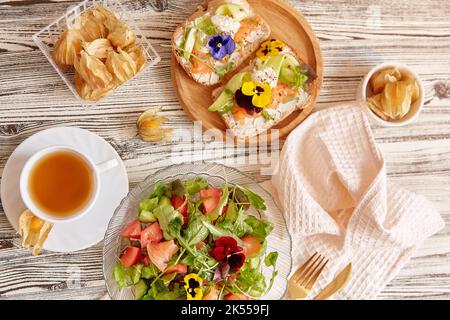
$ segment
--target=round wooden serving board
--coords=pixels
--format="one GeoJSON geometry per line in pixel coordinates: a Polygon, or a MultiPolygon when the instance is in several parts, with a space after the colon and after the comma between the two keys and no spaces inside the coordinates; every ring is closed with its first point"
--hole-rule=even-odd
{"type": "MultiPolygon", "coordinates": [[[[283,0],[248,0],[256,14],[260,15],[270,26],[272,31],[271,38],[276,38],[283,41],[294,50],[301,59],[315,70],[317,77],[311,91],[311,96],[303,110],[297,110],[271,129],[278,129],[279,138],[284,138],[308,116],[312,111],[319,95],[323,80],[323,63],[319,43],[312,29],[304,17],[293,7],[283,0]]],[[[176,58],[172,56],[171,66],[173,83],[182,107],[193,121],[201,121],[204,130],[213,129],[219,129],[225,139],[226,125],[218,114],[210,112],[206,109],[213,103],[211,94],[215,87],[204,86],[191,79],[181,66],[177,63],[176,58]]],[[[278,135],[271,135],[270,131],[260,135],[260,141],[272,141],[278,135]]],[[[248,61],[241,65],[240,69],[248,64],[248,61]]],[[[227,75],[228,80],[232,75],[227,75]]],[[[233,74],[240,71],[236,70],[233,74]]],[[[249,141],[252,143],[254,139],[249,141]]]]}

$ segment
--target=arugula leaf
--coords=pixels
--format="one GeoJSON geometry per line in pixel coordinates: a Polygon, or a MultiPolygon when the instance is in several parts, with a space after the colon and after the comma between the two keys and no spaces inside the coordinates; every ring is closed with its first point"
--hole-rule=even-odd
{"type": "Polygon", "coordinates": [[[236,220],[238,216],[238,210],[239,210],[235,202],[233,201],[229,201],[228,204],[228,206],[225,217],[226,221],[230,221],[232,222],[236,221],[236,220]]]}
{"type": "MultiPolygon", "coordinates": [[[[230,219],[228,219],[228,211],[227,213],[225,217],[226,217],[224,221],[218,224],[216,224],[217,227],[221,227],[222,229],[230,231],[230,232],[235,234],[237,237],[241,238],[246,235],[252,233],[252,228],[246,221],[246,219],[250,216],[245,213],[242,207],[239,211],[238,209],[236,215],[235,213],[234,221],[230,219]]],[[[230,209],[230,204],[229,207],[230,209]]]]}
{"type": "Polygon", "coordinates": [[[150,199],[155,198],[155,197],[159,199],[165,194],[166,190],[166,188],[164,184],[160,181],[155,184],[153,192],[150,194],[148,198],[150,199]]]}
{"type": "Polygon", "coordinates": [[[139,212],[145,211],[150,212],[154,210],[158,205],[159,200],[158,197],[154,197],[154,198],[142,200],[139,204],[139,212]]]}
{"type": "Polygon", "coordinates": [[[263,109],[261,113],[261,114],[265,119],[265,120],[269,121],[275,119],[267,112],[268,111],[263,109]]]}
{"type": "Polygon", "coordinates": [[[190,180],[184,182],[184,185],[188,194],[193,195],[197,194],[199,191],[208,187],[208,182],[202,177],[197,177],[197,178],[190,180]]]}
{"type": "Polygon", "coordinates": [[[277,275],[278,275],[278,271],[276,269],[276,263],[279,255],[278,252],[270,252],[266,257],[264,261],[266,266],[268,267],[273,266],[273,271],[272,276],[270,280],[269,285],[266,291],[267,292],[269,292],[271,289],[274,283],[274,281],[277,275]]]}
{"type": "Polygon", "coordinates": [[[185,237],[187,240],[188,245],[194,245],[204,240],[208,237],[209,234],[209,230],[202,224],[203,217],[199,216],[195,216],[190,219],[188,226],[184,232],[185,237]]]}
{"type": "Polygon", "coordinates": [[[238,186],[239,190],[240,190],[245,194],[252,206],[256,208],[258,210],[263,210],[263,211],[267,209],[265,203],[264,199],[260,196],[248,189],[241,186],[238,186]]]}
{"type": "Polygon", "coordinates": [[[275,267],[276,265],[277,260],[279,255],[278,252],[271,252],[266,256],[264,261],[266,266],[269,267],[271,266],[275,267]]]}
{"type": "Polygon", "coordinates": [[[259,219],[249,214],[245,221],[251,228],[251,232],[250,230],[249,235],[251,235],[255,237],[261,242],[263,242],[272,231],[273,229],[273,225],[268,221],[263,219],[259,219]]]}
{"type": "Polygon", "coordinates": [[[170,240],[174,239],[179,232],[184,222],[183,216],[176,210],[171,206],[164,203],[155,208],[153,212],[156,217],[163,232],[164,237],[166,240],[170,240]]]}
{"type": "Polygon", "coordinates": [[[224,237],[225,236],[234,238],[238,243],[238,244],[242,244],[242,241],[237,235],[230,231],[222,228],[218,226],[214,226],[214,225],[207,221],[202,221],[202,222],[212,235],[216,238],[224,237]]]}

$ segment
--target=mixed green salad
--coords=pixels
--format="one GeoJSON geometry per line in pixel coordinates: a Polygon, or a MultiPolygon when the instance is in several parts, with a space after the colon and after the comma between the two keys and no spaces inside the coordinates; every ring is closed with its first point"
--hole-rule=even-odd
{"type": "Polygon", "coordinates": [[[140,202],[137,218],[124,228],[121,233],[123,248],[114,270],[114,277],[119,288],[133,287],[136,299],[149,300],[233,300],[256,299],[269,292],[278,273],[276,269],[277,252],[266,253],[267,238],[273,229],[273,224],[256,216],[267,209],[263,198],[250,190],[241,186],[224,184],[221,188],[210,186],[203,177],[187,181],[175,180],[168,183],[158,182],[149,196],[140,202]],[[271,277],[267,282],[262,272],[263,265],[274,269],[271,277]]]}

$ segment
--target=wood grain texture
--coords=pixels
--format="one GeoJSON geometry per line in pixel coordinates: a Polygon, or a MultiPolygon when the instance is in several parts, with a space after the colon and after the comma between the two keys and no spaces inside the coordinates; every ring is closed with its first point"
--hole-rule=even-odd
{"type": "MultiPolygon", "coordinates": [[[[424,80],[426,92],[426,106],[416,122],[403,128],[388,128],[372,125],[374,134],[385,156],[389,177],[404,187],[427,197],[441,213],[447,224],[445,228],[422,245],[411,260],[381,293],[379,299],[450,299],[450,34],[450,7],[445,0],[422,0],[419,6],[408,0],[297,0],[291,2],[306,18],[319,38],[324,60],[324,84],[316,109],[318,110],[354,100],[357,84],[372,65],[389,60],[397,60],[412,66],[424,80]]],[[[76,1],[0,0],[0,177],[7,158],[18,144],[31,135],[45,128],[63,125],[77,126],[93,131],[109,141],[125,161],[132,186],[155,170],[172,164],[171,151],[182,146],[186,148],[185,158],[189,159],[214,149],[214,143],[205,143],[195,147],[187,142],[169,142],[161,144],[148,144],[136,139],[135,121],[140,113],[150,107],[162,107],[162,114],[170,119],[169,125],[178,129],[191,129],[192,123],[180,107],[170,81],[170,39],[172,31],[204,0],[168,0],[168,9],[162,12],[155,12],[149,4],[153,1],[132,0],[130,13],[136,17],[140,29],[149,36],[162,58],[162,62],[128,88],[127,92],[108,104],[88,109],[79,106],[65,85],[31,40],[31,35],[54,20],[76,1]]],[[[36,259],[20,248],[20,239],[8,223],[0,206],[0,299],[97,299],[106,295],[101,266],[101,244],[80,252],[64,254],[46,252],[36,259]],[[73,274],[81,276],[79,283],[73,281],[73,274]]],[[[247,160],[256,150],[240,148],[227,148],[225,156],[206,155],[208,160],[230,163],[232,159],[247,160]]],[[[247,163],[238,167],[261,181],[269,179],[258,170],[266,166],[247,163]]]]}
{"type": "MultiPolygon", "coordinates": [[[[262,138],[269,141],[273,139],[284,138],[295,128],[313,111],[323,82],[323,61],[317,37],[304,17],[287,2],[283,0],[248,0],[255,13],[261,17],[270,25],[271,31],[270,38],[283,40],[289,47],[294,49],[297,56],[305,63],[312,67],[317,77],[311,87],[310,98],[304,105],[302,110],[296,110],[272,128],[278,130],[278,135],[272,135],[270,131],[261,134],[262,138]]],[[[223,83],[215,87],[200,86],[186,73],[176,59],[172,59],[171,70],[174,86],[181,105],[193,121],[201,121],[205,130],[212,129],[220,130],[225,140],[227,127],[219,115],[208,111],[208,107],[213,103],[212,91],[223,83]]],[[[227,80],[251,63],[252,56],[240,67],[225,78],[227,80]]],[[[252,138],[249,143],[257,143],[258,139],[252,138]]]]}

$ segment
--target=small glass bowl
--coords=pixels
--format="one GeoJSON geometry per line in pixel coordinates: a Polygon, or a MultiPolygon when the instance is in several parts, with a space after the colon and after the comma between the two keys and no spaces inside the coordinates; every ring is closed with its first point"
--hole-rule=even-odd
{"type": "Polygon", "coordinates": [[[135,21],[127,15],[127,11],[119,0],[85,0],[79,4],[68,9],[65,14],[49,25],[32,36],[33,40],[40,49],[80,103],[86,106],[94,106],[105,100],[118,92],[122,92],[127,85],[137,77],[144,73],[148,68],[153,66],[160,62],[161,58],[151,44],[149,40],[136,25],[135,21]],[[97,101],[92,101],[84,100],[78,93],[75,87],[74,78],[74,72],[73,68],[69,68],[65,69],[58,66],[53,59],[53,54],[54,46],[64,31],[72,26],[79,16],[97,5],[101,5],[112,12],[134,32],[136,37],[136,44],[142,45],[147,56],[147,63],[143,69],[132,78],[119,86],[103,98],[97,101]]]}
{"type": "MultiPolygon", "coordinates": [[[[267,253],[275,251],[280,253],[276,264],[278,274],[270,291],[260,299],[267,300],[277,300],[283,298],[287,289],[287,283],[291,268],[291,239],[282,213],[275,203],[271,195],[261,187],[250,177],[236,169],[214,163],[195,163],[189,164],[173,165],[152,174],[130,191],[116,210],[110,221],[104,238],[103,257],[103,270],[108,292],[111,298],[117,300],[130,300],[135,299],[133,288],[120,289],[116,284],[113,274],[114,267],[123,248],[120,233],[122,229],[137,217],[139,203],[151,193],[156,182],[161,181],[166,182],[178,179],[185,180],[201,177],[205,178],[210,185],[221,187],[227,181],[229,185],[239,185],[250,189],[264,198],[267,208],[263,217],[273,224],[274,229],[267,239],[267,253]]],[[[272,267],[268,268],[263,264],[262,273],[265,277],[267,285],[272,274],[272,267]]]]}

